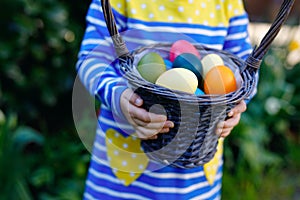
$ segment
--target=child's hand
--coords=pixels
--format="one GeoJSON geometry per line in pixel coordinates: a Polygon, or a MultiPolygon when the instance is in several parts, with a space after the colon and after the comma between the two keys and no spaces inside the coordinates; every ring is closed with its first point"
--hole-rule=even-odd
{"type": "Polygon", "coordinates": [[[156,139],[158,133],[165,133],[169,132],[169,129],[174,127],[174,123],[170,121],[167,121],[167,117],[163,115],[154,114],[149,112],[142,108],[143,100],[136,94],[130,89],[127,89],[122,93],[120,103],[121,109],[129,123],[135,128],[137,136],[142,139],[156,139]]]}
{"type": "Polygon", "coordinates": [[[239,123],[241,115],[241,113],[245,112],[247,107],[245,102],[243,101],[242,101],[229,112],[228,117],[231,117],[225,121],[219,123],[217,126],[216,134],[220,135],[220,137],[224,137],[228,136],[234,127],[239,123]]]}

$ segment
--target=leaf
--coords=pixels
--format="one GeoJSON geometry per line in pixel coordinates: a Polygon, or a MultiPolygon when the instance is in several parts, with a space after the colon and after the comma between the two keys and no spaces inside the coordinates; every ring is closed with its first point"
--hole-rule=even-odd
{"type": "Polygon", "coordinates": [[[15,131],[14,140],[14,144],[18,150],[22,151],[23,150],[29,145],[31,144],[35,144],[42,145],[44,141],[44,137],[39,133],[35,130],[29,127],[21,126],[15,131]]]}
{"type": "Polygon", "coordinates": [[[25,182],[21,180],[17,180],[15,190],[16,188],[16,191],[12,191],[12,192],[16,192],[16,196],[18,196],[18,199],[27,200],[31,200],[33,199],[30,194],[29,190],[25,182]]]}

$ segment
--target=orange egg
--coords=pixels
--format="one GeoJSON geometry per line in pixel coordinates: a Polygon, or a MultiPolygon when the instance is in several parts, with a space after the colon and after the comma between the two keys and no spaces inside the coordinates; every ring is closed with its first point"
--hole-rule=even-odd
{"type": "Polygon", "coordinates": [[[235,91],[237,88],[236,80],[234,74],[230,68],[226,66],[216,66],[209,70],[205,77],[204,84],[204,92],[207,94],[226,94],[235,91]]]}

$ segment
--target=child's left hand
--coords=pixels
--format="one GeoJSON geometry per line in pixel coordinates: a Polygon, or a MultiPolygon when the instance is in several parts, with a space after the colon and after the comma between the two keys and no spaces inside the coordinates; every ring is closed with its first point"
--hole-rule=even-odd
{"type": "Polygon", "coordinates": [[[245,101],[242,101],[230,111],[228,115],[229,118],[225,121],[221,122],[217,125],[216,134],[217,134],[224,138],[228,136],[234,127],[239,123],[241,115],[241,113],[245,112],[247,108],[245,101]]]}

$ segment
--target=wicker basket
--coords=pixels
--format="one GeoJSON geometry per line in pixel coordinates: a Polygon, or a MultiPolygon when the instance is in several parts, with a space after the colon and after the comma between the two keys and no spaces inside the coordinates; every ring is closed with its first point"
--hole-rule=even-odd
{"type": "Polygon", "coordinates": [[[250,96],[256,86],[256,77],[261,61],[286,19],[295,0],[284,0],[280,10],[274,22],[258,47],[254,49],[252,53],[245,62],[234,55],[227,52],[208,48],[200,45],[195,45],[201,56],[210,53],[216,53],[224,58],[225,62],[230,62],[229,66],[239,74],[240,78],[239,88],[234,92],[224,95],[196,95],[178,91],[171,90],[149,82],[143,79],[139,74],[135,68],[137,58],[142,54],[149,51],[158,51],[164,58],[164,54],[170,50],[171,44],[156,44],[143,47],[131,53],[127,50],[126,46],[116,27],[111,8],[108,0],[102,0],[102,6],[105,19],[116,50],[121,68],[124,72],[124,76],[128,81],[129,85],[144,101],[143,107],[147,110],[151,110],[151,112],[160,113],[162,109],[154,105],[159,105],[163,107],[167,115],[168,120],[174,121],[175,127],[166,134],[159,134],[157,139],[153,140],[142,140],[142,145],[145,151],[150,158],[159,162],[181,168],[193,168],[204,164],[211,160],[215,154],[219,138],[215,133],[217,123],[225,119],[229,110],[242,100],[250,96]]]}

